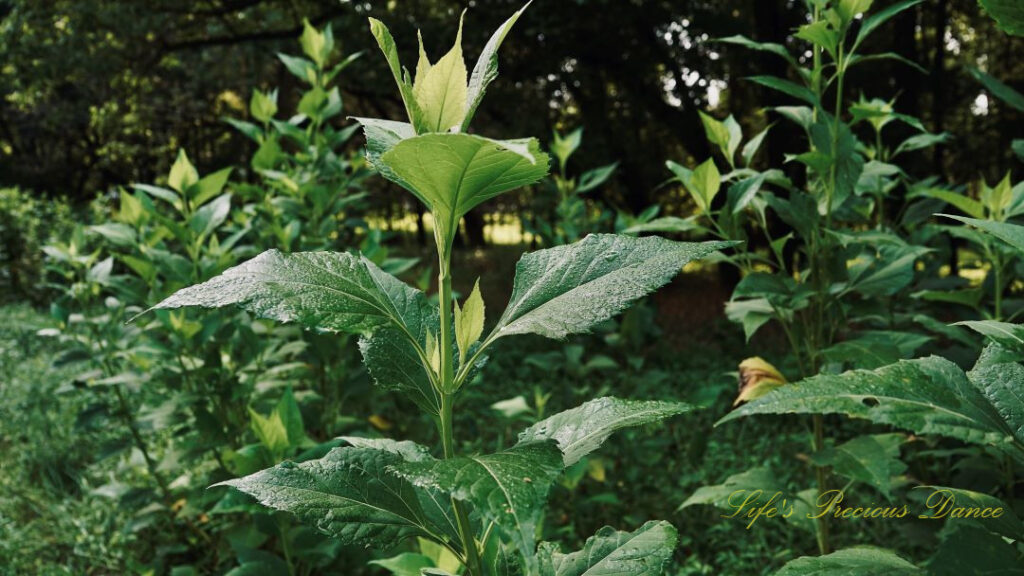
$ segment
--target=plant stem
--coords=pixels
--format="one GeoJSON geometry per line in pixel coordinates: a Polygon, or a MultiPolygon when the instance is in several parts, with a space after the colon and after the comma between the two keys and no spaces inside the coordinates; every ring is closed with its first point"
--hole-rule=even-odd
{"type": "MultiPolygon", "coordinates": [[[[439,308],[440,324],[438,345],[440,353],[440,375],[441,412],[439,416],[442,445],[445,459],[450,459],[455,457],[453,421],[454,387],[454,352],[451,335],[452,319],[452,292],[450,270],[450,250],[447,243],[439,243],[439,308]]],[[[466,510],[462,502],[452,498],[452,504],[466,560],[467,576],[483,576],[479,553],[466,510]]]]}
{"type": "MultiPolygon", "coordinates": [[[[829,527],[826,514],[818,515],[816,522],[817,528],[816,533],[818,546],[820,555],[825,555],[829,553],[829,527]]],[[[816,453],[824,450],[824,427],[823,416],[820,414],[813,414],[813,448],[816,453]]],[[[819,499],[827,490],[827,477],[825,468],[817,465],[815,468],[819,499]]]]}

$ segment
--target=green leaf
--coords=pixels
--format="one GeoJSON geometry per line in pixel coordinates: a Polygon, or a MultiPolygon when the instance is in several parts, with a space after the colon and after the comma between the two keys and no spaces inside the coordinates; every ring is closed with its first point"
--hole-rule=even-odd
{"type": "Polygon", "coordinates": [[[382,155],[403,140],[415,137],[416,132],[412,124],[388,120],[356,117],[356,121],[363,126],[367,143],[366,148],[366,158],[375,169],[385,178],[399,184],[407,189],[412,185],[403,182],[381,159],[382,155]]]}
{"type": "Polygon", "coordinates": [[[189,160],[184,150],[180,148],[177,158],[170,171],[168,178],[168,185],[177,192],[183,193],[199,180],[198,172],[189,160]]]}
{"type": "Polygon", "coordinates": [[[838,32],[825,20],[820,20],[815,22],[801,26],[797,32],[796,37],[806,40],[817,46],[824,48],[829,54],[835,57],[836,51],[840,36],[838,32]]]}
{"type": "Polygon", "coordinates": [[[887,7],[865,18],[859,30],[851,52],[855,51],[862,41],[876,29],[887,21],[905,10],[914,6],[922,2],[924,0],[903,0],[887,7]]]}
{"type": "Polygon", "coordinates": [[[729,502],[730,496],[739,491],[746,493],[758,491],[768,498],[777,493],[786,493],[785,483],[781,481],[778,474],[765,467],[756,467],[730,476],[722,483],[717,485],[701,486],[678,507],[677,511],[695,505],[712,505],[722,508],[731,508],[729,502]]]}
{"type": "Polygon", "coordinates": [[[663,285],[676,275],[686,263],[709,255],[733,244],[725,242],[683,243],[655,237],[637,238],[619,235],[589,235],[582,240],[573,244],[538,251],[524,255],[518,263],[510,303],[488,339],[517,334],[533,333],[552,338],[562,338],[570,334],[586,332],[594,325],[615,315],[634,301],[663,285]]]}
{"type": "Polygon", "coordinates": [[[271,120],[278,111],[278,107],[277,103],[278,97],[276,90],[265,93],[259,90],[254,90],[251,97],[250,104],[250,113],[255,120],[265,124],[271,120]]]}
{"type": "Polygon", "coordinates": [[[920,192],[921,195],[940,200],[949,204],[969,215],[975,218],[985,218],[985,208],[980,202],[972,198],[954,192],[936,188],[929,188],[920,192]]]}
{"type": "Polygon", "coordinates": [[[807,413],[839,413],[909,430],[918,434],[937,434],[976,444],[990,445],[1013,452],[1014,431],[991,402],[954,363],[940,357],[933,356],[917,360],[903,361],[872,371],[858,370],[836,375],[819,375],[778,389],[761,398],[742,406],[720,420],[719,424],[742,417],[758,414],[807,413]]]}
{"type": "Polygon", "coordinates": [[[267,417],[263,416],[251,409],[249,411],[251,422],[251,429],[262,445],[266,447],[271,453],[278,457],[284,454],[289,446],[287,430],[278,412],[274,411],[267,417]]]}
{"type": "Polygon", "coordinates": [[[576,187],[576,193],[581,194],[588,192],[596,188],[606,182],[618,166],[618,162],[607,165],[584,172],[580,177],[579,182],[576,187]]]}
{"type": "Polygon", "coordinates": [[[931,491],[929,497],[934,499],[930,502],[926,501],[926,505],[933,504],[930,510],[921,511],[930,516],[938,515],[942,510],[944,501],[948,501],[950,505],[981,509],[988,508],[994,510],[1000,508],[1004,511],[999,517],[981,518],[976,517],[971,518],[991,532],[1016,541],[1024,540],[1024,525],[1014,512],[1012,507],[1001,500],[990,495],[965,489],[939,486],[921,486],[917,488],[931,491]]]}
{"type": "Polygon", "coordinates": [[[892,478],[906,471],[906,465],[900,461],[900,446],[907,441],[903,434],[892,433],[861,436],[833,448],[828,448],[812,455],[811,460],[816,466],[831,466],[835,474],[871,485],[888,498],[891,498],[892,478]]]}
{"type": "Polygon", "coordinates": [[[388,28],[381,21],[369,17],[370,29],[387,61],[390,69],[398,87],[410,122],[415,128],[415,132],[424,132],[428,131],[423,115],[417,104],[412,84],[407,77],[407,73],[403,75],[396,44],[388,28]]]}
{"type": "Polygon", "coordinates": [[[810,89],[806,87],[787,80],[772,76],[763,76],[758,76],[748,77],[747,79],[761,85],[781,92],[810,104],[812,107],[818,105],[818,101],[815,95],[810,89]]]}
{"type": "Polygon", "coordinates": [[[233,169],[229,167],[207,175],[199,180],[196,186],[196,192],[192,203],[197,206],[202,206],[208,201],[220,195],[229,179],[233,169]]]}
{"type": "Polygon", "coordinates": [[[461,19],[453,48],[435,64],[431,65],[426,55],[420,37],[420,58],[413,87],[413,93],[425,124],[430,132],[447,132],[453,128],[461,128],[466,113],[467,103],[467,71],[463,57],[461,45],[462,39],[462,21],[461,19]]]}
{"type": "Polygon", "coordinates": [[[710,158],[695,169],[692,174],[690,190],[700,209],[704,212],[710,212],[712,202],[720,189],[721,177],[714,160],[710,158]]]}
{"type": "Polygon", "coordinates": [[[978,388],[999,414],[1006,426],[1011,430],[1019,445],[1024,446],[1024,365],[1017,362],[1000,362],[984,365],[977,365],[967,374],[970,381],[978,388]]]}
{"type": "Polygon", "coordinates": [[[836,10],[843,22],[848,23],[852,21],[856,16],[869,10],[874,0],[841,0],[834,5],[836,10]]]}
{"type": "Polygon", "coordinates": [[[219,484],[233,487],[256,498],[265,507],[290,513],[344,544],[388,548],[407,538],[420,536],[455,545],[458,539],[447,500],[430,489],[419,488],[388,472],[387,468],[404,462],[400,456],[388,451],[347,447],[333,449],[323,458],[296,464],[289,461],[251,475],[219,484]]]}
{"type": "Polygon", "coordinates": [[[115,246],[137,248],[138,240],[136,230],[127,224],[112,222],[89,226],[86,230],[98,234],[115,246]]]}
{"type": "Polygon", "coordinates": [[[545,542],[542,546],[543,573],[555,576],[658,576],[662,574],[665,566],[672,556],[677,545],[678,535],[674,527],[666,521],[649,521],[634,532],[617,531],[610,527],[601,528],[595,535],[587,539],[582,550],[567,554],[560,553],[555,546],[545,542]]]}
{"type": "Polygon", "coordinates": [[[461,309],[456,301],[454,307],[456,341],[460,352],[460,358],[464,361],[469,351],[471,345],[478,341],[483,332],[485,316],[485,306],[479,288],[479,278],[470,294],[461,309]]]}
{"type": "Polygon", "coordinates": [[[302,81],[307,84],[312,84],[316,79],[316,70],[314,64],[308,60],[300,57],[296,57],[281,53],[276,54],[279,59],[290,73],[302,81]]]}
{"type": "Polygon", "coordinates": [[[749,167],[772,126],[770,125],[763,130],[748,141],[742,148],[741,155],[744,161],[744,166],[749,167]]]}
{"type": "Polygon", "coordinates": [[[368,333],[376,328],[389,325],[405,329],[405,316],[418,317],[427,305],[423,294],[382,271],[368,259],[347,253],[313,252],[286,254],[276,250],[270,250],[243,264],[229,269],[220,275],[206,282],[180,290],[155,306],[154,309],[172,309],[187,306],[214,308],[236,305],[260,317],[286,322],[297,322],[310,329],[359,334],[368,333]]]}
{"type": "Polygon", "coordinates": [[[894,157],[905,152],[915,151],[949,141],[950,137],[948,133],[944,132],[940,134],[923,133],[915,135],[908,138],[897,147],[892,156],[894,157]]]}
{"type": "Polygon", "coordinates": [[[775,43],[767,43],[757,42],[741,35],[735,35],[728,37],[720,38],[715,41],[719,42],[726,43],[742,46],[753,50],[767,52],[777,55],[785,59],[792,64],[796,64],[792,57],[783,45],[775,43]]]}
{"type": "Polygon", "coordinates": [[[732,213],[737,214],[743,211],[754,199],[769,175],[765,172],[761,172],[737,182],[730,187],[729,193],[729,197],[733,206],[732,213]]]}
{"type": "Polygon", "coordinates": [[[604,397],[589,401],[577,407],[554,415],[534,424],[519,435],[519,443],[527,443],[545,440],[554,440],[562,451],[565,467],[571,466],[588,454],[599,448],[612,433],[620,429],[648,424],[691,411],[695,408],[688,404],[676,402],[627,400],[611,397],[604,397]]]}
{"type": "Polygon", "coordinates": [[[741,128],[731,114],[725,121],[719,121],[699,110],[700,118],[704,127],[705,133],[710,143],[717,145],[731,166],[735,160],[735,153],[739,146],[742,136],[741,128]]]}
{"type": "Polygon", "coordinates": [[[466,97],[466,111],[461,130],[465,133],[489,85],[498,76],[498,50],[511,29],[523,12],[528,8],[532,1],[530,0],[503,23],[492,35],[483,49],[474,67],[470,77],[466,97]]]}
{"type": "Polygon", "coordinates": [[[308,20],[304,20],[303,27],[303,31],[300,37],[299,41],[304,53],[319,66],[322,67],[331,47],[328,46],[326,35],[318,31],[308,20]]]}
{"type": "Polygon", "coordinates": [[[448,493],[455,499],[469,502],[485,520],[495,522],[514,543],[523,556],[525,573],[535,573],[536,560],[534,556],[536,529],[545,505],[550,486],[563,470],[561,453],[553,442],[536,442],[517,445],[498,453],[424,462],[409,462],[393,466],[392,470],[415,485],[448,493]]]}
{"type": "Polygon", "coordinates": [[[951,218],[978,228],[985,232],[994,236],[1005,242],[1018,251],[1024,252],[1024,226],[1006,223],[952,215],[940,214],[940,216],[951,218]]]}
{"type": "Polygon", "coordinates": [[[852,338],[835,344],[821,352],[825,359],[831,362],[846,363],[852,367],[872,369],[896,362],[901,359],[912,357],[917,349],[930,341],[931,337],[909,332],[887,331],[861,331],[852,338]]]}
{"type": "Polygon", "coordinates": [[[985,320],[983,321],[965,321],[957,322],[956,325],[965,326],[995,341],[1010,349],[1024,349],[1024,325],[1010,323],[991,320],[985,320]]]}
{"type": "Polygon", "coordinates": [[[452,239],[460,218],[478,204],[503,193],[536,182],[548,173],[548,156],[542,152],[536,139],[497,141],[467,134],[428,134],[400,141],[380,157],[380,161],[389,167],[396,183],[405,187],[422,200],[433,213],[443,238],[452,239]]]}
{"type": "Polygon", "coordinates": [[[384,559],[370,561],[369,564],[379,566],[387,570],[395,576],[421,576],[421,569],[436,567],[431,559],[421,554],[411,553],[403,553],[393,557],[384,559]]]}
{"type": "Polygon", "coordinates": [[[231,205],[231,194],[227,193],[220,196],[196,210],[187,223],[197,238],[204,239],[214,232],[219,226],[225,222],[229,214],[231,205]]]}
{"type": "Polygon", "coordinates": [[[553,137],[550,146],[550,150],[559,163],[560,171],[564,172],[567,163],[569,159],[581,145],[583,130],[584,128],[580,127],[565,135],[561,134],[557,130],[553,131],[553,137]]]}
{"type": "Polygon", "coordinates": [[[936,547],[936,552],[925,565],[930,576],[959,576],[967,574],[976,574],[1006,576],[1020,575],[1024,560],[1017,544],[1007,542],[976,524],[955,520],[947,521],[940,534],[940,542],[936,547]]]}
{"type": "Polygon", "coordinates": [[[824,556],[798,558],[789,562],[773,576],[818,576],[827,574],[831,575],[858,576],[874,576],[882,574],[889,576],[923,576],[925,572],[902,558],[892,551],[873,547],[859,547],[840,550],[824,556]]]}
{"type": "Polygon", "coordinates": [[[1000,28],[1008,34],[1015,36],[1024,36],[1024,8],[1018,0],[979,0],[987,13],[996,21],[1000,28]]]}

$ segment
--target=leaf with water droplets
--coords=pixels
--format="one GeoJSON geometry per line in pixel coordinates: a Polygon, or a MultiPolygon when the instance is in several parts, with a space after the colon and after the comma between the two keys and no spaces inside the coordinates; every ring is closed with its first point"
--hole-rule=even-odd
{"type": "MultiPolygon", "coordinates": [[[[296,464],[289,461],[251,475],[218,484],[230,486],[254,497],[263,505],[276,510],[289,512],[345,544],[390,547],[409,537],[419,536],[456,545],[458,538],[448,500],[435,491],[415,486],[399,477],[387,472],[387,467],[400,464],[404,461],[401,455],[393,451],[370,448],[335,448],[321,459],[296,464]]],[[[406,445],[401,451],[411,450],[406,445]]]]}
{"type": "MultiPolygon", "coordinates": [[[[857,370],[835,375],[819,375],[778,389],[733,411],[718,423],[756,414],[813,413],[839,413],[913,431],[918,434],[936,434],[978,444],[995,446],[1019,457],[1021,453],[1020,441],[1014,442],[1015,431],[990,399],[983,393],[984,383],[979,379],[987,373],[979,373],[969,378],[955,363],[940,357],[933,357],[899,362],[874,370],[857,370]]],[[[1000,397],[1006,397],[1006,392],[999,391],[1000,397]]]]}
{"type": "Polygon", "coordinates": [[[925,572],[889,550],[871,547],[846,548],[824,556],[798,558],[789,562],[779,571],[775,572],[775,576],[814,576],[827,575],[866,576],[884,574],[894,576],[921,575],[925,572]]]}
{"type": "Polygon", "coordinates": [[[690,261],[705,257],[716,251],[734,245],[729,242],[676,242],[657,237],[639,238],[621,235],[590,235],[575,243],[525,254],[517,265],[511,300],[490,338],[518,334],[535,333],[551,338],[562,338],[570,334],[586,332],[593,326],[617,314],[636,300],[667,283],[690,261]]]}
{"type": "Polygon", "coordinates": [[[285,322],[297,322],[307,329],[362,334],[360,346],[371,374],[382,388],[403,391],[427,411],[438,412],[439,402],[419,354],[429,329],[438,330],[437,312],[424,294],[383,271],[367,258],[347,253],[309,252],[286,254],[276,250],[270,250],[203,283],[180,290],[154,307],[160,309],[188,306],[217,307],[236,305],[258,316],[285,322]]]}
{"type": "Polygon", "coordinates": [[[520,444],[498,453],[424,462],[407,462],[393,466],[394,472],[417,486],[448,493],[456,499],[469,502],[484,519],[495,522],[521,553],[526,573],[535,573],[535,532],[551,485],[563,469],[561,452],[551,441],[520,444]]]}
{"type": "Polygon", "coordinates": [[[555,440],[562,452],[565,466],[571,466],[596,449],[614,432],[623,428],[646,424],[690,411],[694,406],[678,402],[625,400],[612,397],[605,397],[586,402],[580,406],[554,415],[529,427],[519,435],[519,442],[524,443],[545,440],[555,440]]]}
{"type": "Polygon", "coordinates": [[[657,576],[662,574],[664,566],[672,556],[677,543],[678,535],[676,530],[670,523],[663,521],[650,521],[634,532],[617,531],[610,527],[604,527],[587,540],[582,550],[568,554],[560,553],[555,546],[549,543],[542,544],[540,555],[543,569],[542,573],[554,576],[657,576]]]}

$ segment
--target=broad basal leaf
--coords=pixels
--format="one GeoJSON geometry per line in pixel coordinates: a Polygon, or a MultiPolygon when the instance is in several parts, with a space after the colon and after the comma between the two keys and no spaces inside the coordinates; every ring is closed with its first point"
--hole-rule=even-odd
{"type": "Polygon", "coordinates": [[[490,338],[519,334],[532,333],[554,338],[587,331],[594,325],[615,315],[634,301],[665,284],[680,271],[685,264],[733,244],[726,242],[687,243],[671,241],[656,237],[637,238],[618,235],[589,235],[579,242],[526,254],[517,265],[511,300],[490,338]]]}
{"type": "Polygon", "coordinates": [[[860,576],[874,576],[884,574],[888,576],[922,576],[926,573],[892,551],[873,547],[846,548],[824,556],[798,558],[789,562],[779,571],[775,572],[775,576],[816,576],[827,575],[860,576]]]}
{"type": "Polygon", "coordinates": [[[552,442],[535,442],[521,444],[498,453],[424,462],[409,462],[393,466],[394,472],[417,486],[445,492],[457,499],[469,502],[482,517],[497,524],[523,554],[527,574],[536,563],[534,556],[535,531],[551,485],[563,469],[562,455],[552,442]]]}
{"type": "Polygon", "coordinates": [[[391,547],[403,539],[418,536],[449,542],[454,546],[458,539],[446,499],[428,489],[417,487],[386,471],[387,467],[403,463],[403,458],[392,452],[367,448],[336,448],[320,459],[296,464],[289,461],[251,475],[219,484],[233,487],[256,498],[264,506],[296,515],[300,520],[316,526],[323,532],[347,544],[384,547],[391,547]]]}
{"type": "Polygon", "coordinates": [[[570,466],[598,448],[613,432],[624,428],[646,424],[690,411],[694,408],[686,403],[673,402],[624,400],[612,397],[605,397],[589,401],[578,407],[554,415],[531,426],[519,435],[519,443],[528,443],[543,440],[555,440],[562,452],[565,466],[570,466]]]}
{"type": "Polygon", "coordinates": [[[721,420],[720,423],[755,414],[814,413],[840,413],[910,430],[919,434],[937,434],[975,443],[995,446],[1017,454],[1020,449],[1013,446],[1015,432],[993,404],[959,367],[949,360],[933,356],[927,358],[899,362],[873,371],[857,370],[835,375],[820,375],[783,387],[739,408],[721,420]]]}
{"type": "Polygon", "coordinates": [[[536,139],[498,141],[467,134],[427,134],[400,141],[380,157],[380,161],[389,169],[381,173],[415,194],[432,211],[443,238],[450,238],[460,218],[478,204],[503,193],[535,182],[548,174],[548,156],[542,152],[536,139]]]}
{"type": "Polygon", "coordinates": [[[582,550],[567,554],[560,553],[554,545],[544,543],[541,550],[543,574],[555,576],[661,576],[665,565],[672,556],[677,543],[678,533],[672,525],[664,521],[649,521],[634,532],[617,531],[610,527],[604,527],[587,540],[582,550]]]}

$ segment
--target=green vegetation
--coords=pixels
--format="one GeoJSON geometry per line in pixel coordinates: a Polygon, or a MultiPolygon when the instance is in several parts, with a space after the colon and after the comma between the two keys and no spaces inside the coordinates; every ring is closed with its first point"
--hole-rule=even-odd
{"type": "MultiPolygon", "coordinates": [[[[195,148],[169,147],[159,176],[97,194],[87,203],[42,196],[21,185],[0,190],[0,574],[527,576],[699,574],[1017,574],[1024,561],[1021,484],[1024,473],[1024,183],[1019,180],[1023,146],[1013,129],[999,127],[1000,153],[968,177],[933,160],[962,154],[957,125],[912,108],[870,78],[893,64],[913,75],[928,68],[880,39],[926,5],[925,1],[813,0],[786,40],[730,33],[700,45],[763,56],[773,65],[729,84],[730,111],[694,110],[685,149],[608,147],[610,125],[570,112],[544,125],[545,101],[535,108],[517,62],[562,44],[533,14],[553,7],[513,6],[489,35],[479,33],[484,10],[436,10],[414,42],[402,8],[364,9],[330,25],[314,9],[289,33],[298,46],[273,58],[279,88],[261,86],[218,113],[216,142],[195,148]],[[237,161],[211,152],[236,136],[248,146],[237,161]],[[508,126],[495,122],[517,90],[525,96],[508,126]],[[756,109],[731,108],[745,89],[764,96],[756,109]],[[650,169],[661,179],[645,189],[631,178],[650,169]],[[499,228],[522,243],[485,245],[499,228]],[[538,126],[552,139],[507,138],[538,126]],[[433,50],[438,35],[456,38],[447,52],[433,50]],[[368,89],[381,76],[392,85],[386,94],[368,89]],[[350,50],[367,42],[384,58],[350,50]]],[[[961,75],[1012,123],[1024,103],[1005,67],[975,59],[961,75]]],[[[39,8],[0,3],[0,42],[47,46],[46,59],[68,48],[38,40],[39,8]]],[[[978,27],[1019,34],[1019,15],[1010,3],[982,2],[978,27]]],[[[20,115],[51,91],[43,80],[5,93],[20,115]]],[[[223,3],[190,9],[227,15],[256,10],[276,23],[275,4],[223,3]]],[[[18,127],[0,132],[0,159],[23,155],[18,127]]],[[[40,62],[16,50],[0,86],[40,62]]],[[[612,109],[636,111],[625,87],[608,79],[604,96],[623,96],[612,109]]],[[[54,22],[58,32],[77,25],[88,1],[54,22]]],[[[117,28],[109,6],[97,5],[96,18],[117,28]]],[[[567,54],[554,67],[564,73],[581,64],[567,54]]],[[[595,96],[561,94],[570,109],[595,96]]],[[[125,56],[131,48],[111,43],[101,54],[125,56]]],[[[146,13],[156,22],[166,17],[162,3],[146,13]]],[[[622,141],[650,137],[642,125],[622,141]]],[[[135,69],[145,94],[153,78],[135,69]]],[[[75,29],[66,38],[93,45],[75,29]]]]}

